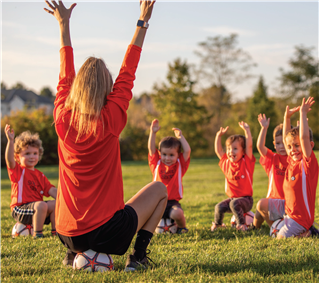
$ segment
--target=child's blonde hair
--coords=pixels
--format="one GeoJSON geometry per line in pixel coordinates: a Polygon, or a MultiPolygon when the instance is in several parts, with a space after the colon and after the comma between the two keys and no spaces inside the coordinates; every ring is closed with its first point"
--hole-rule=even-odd
{"type": "Polygon", "coordinates": [[[79,132],[76,138],[76,142],[82,135],[90,134],[93,130],[93,134],[96,135],[97,124],[99,119],[101,118],[100,114],[102,109],[106,103],[106,98],[111,91],[113,84],[112,78],[103,60],[95,57],[89,57],[84,63],[80,69],[73,82],[69,95],[66,100],[65,105],[66,109],[71,109],[71,117],[69,127],[73,126],[79,132]]]}
{"type": "Polygon", "coordinates": [[[40,161],[43,155],[44,150],[42,146],[42,142],[39,137],[39,134],[37,133],[31,134],[31,132],[29,131],[25,131],[15,138],[14,148],[15,158],[16,162],[18,162],[16,155],[20,154],[22,150],[28,147],[29,146],[34,147],[39,149],[39,161],[40,161]]]}
{"type": "Polygon", "coordinates": [[[228,137],[225,143],[226,145],[227,146],[231,144],[236,141],[239,141],[244,151],[245,149],[246,151],[246,138],[242,135],[233,135],[228,137]]]}
{"type": "MultiPolygon", "coordinates": [[[[286,138],[287,136],[291,136],[293,137],[298,136],[299,138],[299,126],[297,127],[295,127],[290,130],[286,133],[286,138]]],[[[313,133],[310,127],[309,130],[309,135],[310,141],[313,141],[313,133]]]]}

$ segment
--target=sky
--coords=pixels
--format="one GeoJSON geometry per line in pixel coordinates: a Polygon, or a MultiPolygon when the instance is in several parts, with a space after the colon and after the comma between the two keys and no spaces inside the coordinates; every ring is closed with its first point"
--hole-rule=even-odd
{"type": "MultiPolygon", "coordinates": [[[[302,45],[306,47],[315,47],[313,54],[318,59],[318,49],[319,5],[317,0],[307,1],[271,1],[267,2],[255,1],[222,1],[164,1],[158,0],[155,4],[145,40],[133,90],[133,94],[138,97],[144,92],[151,92],[155,83],[165,82],[169,64],[179,57],[189,64],[199,64],[199,60],[194,51],[198,49],[198,44],[209,37],[228,36],[232,33],[238,33],[238,46],[251,55],[252,59],[258,65],[250,72],[257,77],[229,87],[235,100],[239,100],[252,95],[257,84],[259,76],[263,76],[269,95],[275,95],[280,75],[279,69],[289,70],[288,60],[294,56],[294,47],[302,45]]],[[[59,71],[59,27],[55,18],[43,10],[48,5],[43,1],[1,1],[2,22],[1,49],[1,80],[8,88],[21,81],[27,88],[39,93],[43,87],[50,87],[55,93],[59,71]]],[[[71,36],[75,59],[76,72],[90,55],[104,59],[114,79],[118,74],[126,49],[132,38],[140,12],[138,0],[126,1],[94,1],[96,2],[77,1],[71,17],[71,36]]],[[[64,2],[68,8],[73,2],[64,2]]]]}

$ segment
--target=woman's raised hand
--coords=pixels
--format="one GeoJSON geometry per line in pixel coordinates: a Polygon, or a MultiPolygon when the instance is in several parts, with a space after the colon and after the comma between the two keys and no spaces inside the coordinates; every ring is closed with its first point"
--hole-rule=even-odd
{"type": "Polygon", "coordinates": [[[56,1],[52,1],[51,0],[52,4],[48,1],[45,1],[51,10],[44,8],[44,10],[50,14],[51,14],[57,19],[59,23],[63,23],[65,21],[69,21],[73,9],[77,4],[75,3],[70,6],[71,7],[67,9],[62,2],[63,1],[58,1],[59,3],[58,5],[56,1]]]}
{"type": "Polygon", "coordinates": [[[140,2],[140,8],[141,12],[140,17],[139,19],[143,21],[148,22],[151,17],[152,12],[155,1],[143,0],[141,1],[140,2]]]}

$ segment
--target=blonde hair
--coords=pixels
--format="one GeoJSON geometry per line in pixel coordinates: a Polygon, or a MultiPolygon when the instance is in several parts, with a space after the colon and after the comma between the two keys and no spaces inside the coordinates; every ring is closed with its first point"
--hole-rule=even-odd
{"type": "Polygon", "coordinates": [[[39,137],[39,134],[37,133],[31,134],[30,131],[25,131],[15,138],[14,148],[15,158],[16,162],[19,162],[19,160],[17,160],[16,155],[20,154],[23,149],[28,147],[29,146],[34,147],[39,149],[39,161],[40,161],[43,155],[44,150],[42,146],[42,142],[39,137]]]}
{"type": "Polygon", "coordinates": [[[71,109],[71,115],[68,133],[72,125],[78,132],[76,142],[82,135],[86,135],[92,133],[96,135],[97,124],[99,119],[101,119],[101,111],[106,103],[106,98],[111,91],[113,83],[112,78],[103,60],[95,57],[89,57],[83,64],[73,82],[69,95],[66,100],[65,105],[66,109],[71,109]]]}

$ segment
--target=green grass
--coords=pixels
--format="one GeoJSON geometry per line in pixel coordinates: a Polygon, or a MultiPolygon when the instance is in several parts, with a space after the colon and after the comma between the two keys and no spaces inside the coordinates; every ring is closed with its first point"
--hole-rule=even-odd
{"type": "MultiPolygon", "coordinates": [[[[30,237],[11,239],[11,230],[15,222],[11,216],[10,209],[10,183],[5,169],[1,169],[1,235],[1,282],[8,282],[319,282],[319,239],[312,238],[276,240],[269,237],[269,229],[265,223],[260,231],[239,232],[229,226],[231,214],[226,214],[224,221],[229,228],[213,233],[209,231],[213,219],[215,204],[226,198],[224,191],[224,176],[219,168],[217,159],[196,159],[191,161],[189,169],[183,180],[184,188],[184,197],[181,203],[185,213],[189,233],[182,235],[154,235],[150,247],[151,252],[150,257],[158,264],[155,268],[145,271],[130,273],[123,272],[126,256],[113,256],[115,271],[103,273],[87,273],[64,267],[61,262],[64,257],[66,249],[56,237],[50,237],[50,227],[45,227],[44,231],[45,239],[34,240],[30,237]]],[[[146,162],[123,162],[124,196],[126,201],[153,178],[146,162]]],[[[268,180],[266,175],[257,158],[254,176],[254,202],[253,211],[258,200],[266,196],[268,180]]],[[[58,166],[42,167],[37,168],[46,174],[53,184],[57,186],[58,178],[58,166]]],[[[315,221],[319,223],[319,197],[317,191],[317,199],[315,217],[315,221]]],[[[133,242],[128,252],[133,248],[133,242]]]]}

